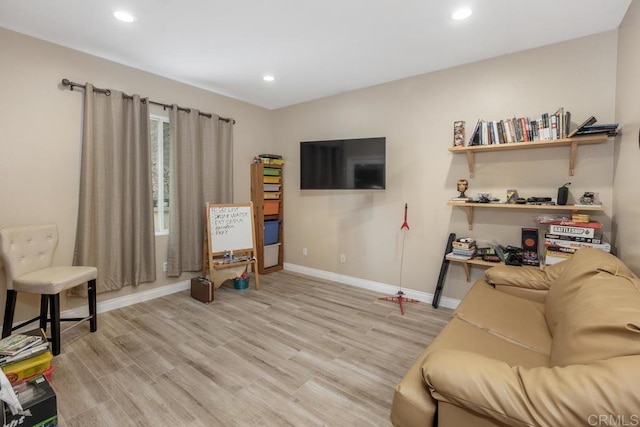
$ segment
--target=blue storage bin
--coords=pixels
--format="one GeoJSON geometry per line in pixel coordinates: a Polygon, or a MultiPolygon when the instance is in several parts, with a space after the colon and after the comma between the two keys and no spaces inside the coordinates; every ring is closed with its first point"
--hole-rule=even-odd
{"type": "Polygon", "coordinates": [[[278,242],[279,229],[280,221],[278,220],[269,220],[264,222],[264,244],[267,245],[274,244],[278,242]]]}

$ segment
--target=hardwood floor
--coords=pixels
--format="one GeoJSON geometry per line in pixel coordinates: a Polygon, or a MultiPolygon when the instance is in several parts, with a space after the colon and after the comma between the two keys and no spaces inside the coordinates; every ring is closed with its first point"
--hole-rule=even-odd
{"type": "Polygon", "coordinates": [[[287,272],[280,272],[261,276],[261,290],[238,291],[226,285],[216,291],[216,300],[208,305],[191,298],[187,291],[100,314],[98,331],[91,335],[84,324],[62,335],[62,353],[54,359],[53,386],[57,394],[60,425],[67,427],[109,426],[388,426],[393,388],[416,358],[450,318],[452,310],[432,308],[428,303],[409,304],[402,317],[397,304],[379,300],[374,292],[287,272]]]}

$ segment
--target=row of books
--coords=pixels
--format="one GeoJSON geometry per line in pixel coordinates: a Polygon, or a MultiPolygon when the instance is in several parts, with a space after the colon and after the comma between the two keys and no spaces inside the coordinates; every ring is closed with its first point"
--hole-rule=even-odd
{"type": "Polygon", "coordinates": [[[596,124],[597,119],[592,115],[571,131],[571,113],[561,107],[553,114],[543,113],[539,119],[533,119],[526,117],[514,118],[496,121],[478,120],[467,144],[468,146],[487,145],[536,141],[543,141],[599,134],[605,134],[609,137],[615,137],[618,132],[619,123],[596,124]]]}
{"type": "Polygon", "coordinates": [[[514,118],[496,121],[487,121],[482,119],[478,120],[467,144],[469,146],[501,144],[534,141],[555,140],[569,137],[569,131],[571,116],[569,111],[565,112],[563,107],[560,107],[554,114],[546,113],[542,114],[540,118],[534,119],[527,117],[514,118]]]}
{"type": "Polygon", "coordinates": [[[602,241],[602,224],[597,221],[590,221],[586,222],[578,221],[567,221],[559,220],[549,223],[549,232],[545,233],[545,264],[552,265],[571,258],[579,248],[594,248],[602,250],[606,252],[611,252],[611,245],[602,241]]]}

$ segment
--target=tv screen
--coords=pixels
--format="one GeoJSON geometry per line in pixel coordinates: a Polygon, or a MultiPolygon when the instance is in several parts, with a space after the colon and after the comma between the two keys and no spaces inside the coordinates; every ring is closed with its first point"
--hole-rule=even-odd
{"type": "Polygon", "coordinates": [[[333,140],[323,141],[304,141],[300,143],[300,188],[304,190],[319,189],[385,189],[386,180],[385,176],[386,156],[385,149],[386,137],[369,138],[333,140]]]}

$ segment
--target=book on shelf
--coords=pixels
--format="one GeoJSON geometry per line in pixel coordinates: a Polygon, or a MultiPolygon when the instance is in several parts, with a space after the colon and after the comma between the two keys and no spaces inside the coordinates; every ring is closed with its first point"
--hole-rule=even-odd
{"type": "Polygon", "coordinates": [[[610,124],[605,124],[584,126],[576,132],[576,136],[600,134],[606,133],[608,137],[609,136],[616,136],[618,132],[618,123],[614,123],[610,124]]]}
{"type": "Polygon", "coordinates": [[[550,233],[545,233],[545,238],[552,239],[572,241],[576,242],[593,243],[600,244],[598,243],[603,243],[601,237],[588,238],[563,235],[556,234],[550,233]]]}
{"type": "Polygon", "coordinates": [[[602,229],[602,224],[598,221],[589,221],[585,222],[581,221],[565,220],[552,220],[546,224],[557,225],[572,226],[598,229],[602,229]]]}
{"type": "Polygon", "coordinates": [[[456,254],[453,252],[451,252],[446,255],[446,258],[457,260],[468,260],[472,259],[473,256],[469,255],[470,256],[456,254]]]}
{"type": "Polygon", "coordinates": [[[569,132],[568,137],[570,138],[574,136],[581,130],[586,126],[592,125],[597,122],[597,119],[593,116],[591,116],[581,124],[575,129],[573,131],[569,132]]]}
{"type": "Polygon", "coordinates": [[[600,229],[588,228],[589,227],[572,226],[551,224],[549,226],[549,233],[567,236],[575,237],[590,238],[594,238],[601,235],[600,229]]]}
{"type": "Polygon", "coordinates": [[[545,247],[558,247],[579,249],[582,248],[592,248],[599,249],[605,252],[611,252],[611,247],[609,243],[591,243],[559,239],[545,238],[545,247]]]}
{"type": "Polygon", "coordinates": [[[468,249],[459,248],[453,247],[452,249],[452,253],[459,255],[473,257],[474,254],[475,256],[475,247],[468,249]]]}
{"type": "Polygon", "coordinates": [[[457,240],[452,242],[452,246],[453,248],[466,249],[471,249],[476,247],[475,242],[470,242],[464,241],[466,242],[457,241],[457,240]]]}
{"type": "Polygon", "coordinates": [[[545,265],[553,265],[566,260],[571,259],[576,251],[569,248],[564,248],[568,250],[561,250],[557,247],[548,247],[545,251],[545,265]]]}

